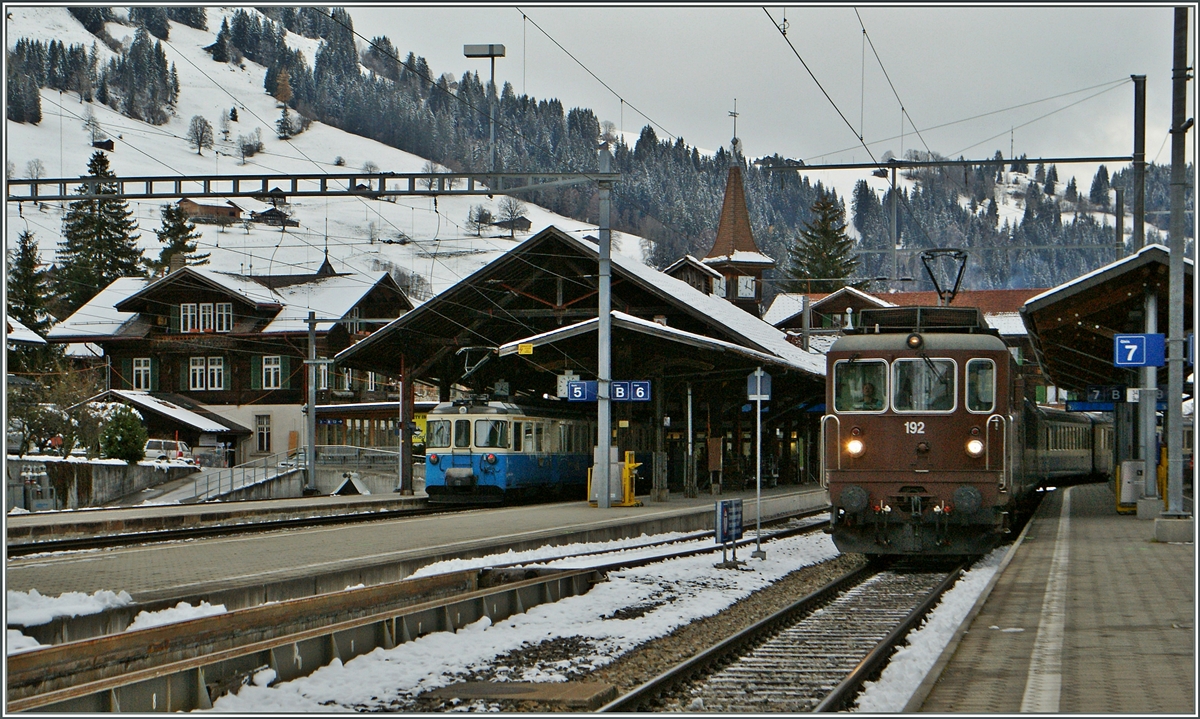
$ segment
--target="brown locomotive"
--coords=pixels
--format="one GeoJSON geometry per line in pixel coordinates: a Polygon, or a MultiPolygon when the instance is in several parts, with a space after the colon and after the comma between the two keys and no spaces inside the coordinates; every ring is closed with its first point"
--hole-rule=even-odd
{"type": "Polygon", "coordinates": [[[1026,398],[1016,363],[998,333],[989,327],[977,308],[905,307],[863,310],[856,327],[835,341],[827,355],[826,415],[822,419],[822,479],[831,493],[831,534],[840,551],[870,554],[941,555],[979,555],[994,547],[1007,530],[1016,509],[1046,480],[1103,472],[1112,464],[1101,441],[1112,425],[1094,417],[1039,408],[1026,398]]]}

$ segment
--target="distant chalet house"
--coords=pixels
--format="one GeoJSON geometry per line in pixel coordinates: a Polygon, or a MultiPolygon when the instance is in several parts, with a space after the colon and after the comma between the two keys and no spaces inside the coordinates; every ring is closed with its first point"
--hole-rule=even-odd
{"type": "Polygon", "coordinates": [[[110,152],[114,152],[114,141],[111,139],[101,141],[93,141],[91,145],[95,148],[105,150],[110,152]]]}
{"type": "MultiPolygon", "coordinates": [[[[308,352],[308,311],[316,313],[316,356],[327,359],[413,307],[389,273],[358,274],[335,273],[327,260],[315,274],[249,276],[185,266],[157,280],[120,277],[49,333],[49,342],[88,343],[101,347],[108,364],[109,389],[139,391],[253,431],[239,441],[232,461],[240,463],[258,456],[286,451],[301,444],[305,425],[301,408],[307,399],[305,360],[308,352]]],[[[337,371],[323,365],[317,372],[318,403],[380,401],[397,397],[389,378],[362,371],[337,371]]]]}
{"type": "Polygon", "coordinates": [[[231,224],[240,220],[243,212],[242,208],[229,201],[224,204],[201,204],[189,198],[183,198],[178,202],[178,206],[193,222],[220,224],[231,224]]]}
{"type": "Polygon", "coordinates": [[[516,232],[527,232],[531,229],[532,225],[531,221],[525,217],[519,217],[512,220],[506,220],[491,222],[493,226],[516,232]]]}
{"type": "Polygon", "coordinates": [[[274,207],[262,212],[250,212],[251,220],[259,223],[276,226],[299,227],[299,222],[289,218],[287,214],[276,208],[274,207]]]}

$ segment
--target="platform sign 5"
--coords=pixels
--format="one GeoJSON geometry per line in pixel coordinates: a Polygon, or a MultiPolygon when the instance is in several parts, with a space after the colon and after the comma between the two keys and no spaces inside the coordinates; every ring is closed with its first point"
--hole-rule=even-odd
{"type": "Polygon", "coordinates": [[[1161,334],[1137,334],[1121,335],[1114,335],[1114,365],[1120,367],[1145,367],[1149,366],[1162,367],[1165,362],[1165,336],[1161,334]]]}
{"type": "Polygon", "coordinates": [[[610,383],[611,391],[611,399],[614,401],[629,401],[630,397],[630,382],[626,381],[614,381],[610,383]]]}
{"type": "Polygon", "coordinates": [[[651,397],[651,381],[632,381],[630,384],[630,400],[639,402],[650,401],[651,397]]]}
{"type": "Polygon", "coordinates": [[[596,401],[597,391],[597,381],[569,381],[567,388],[567,401],[587,402],[596,401]]]}

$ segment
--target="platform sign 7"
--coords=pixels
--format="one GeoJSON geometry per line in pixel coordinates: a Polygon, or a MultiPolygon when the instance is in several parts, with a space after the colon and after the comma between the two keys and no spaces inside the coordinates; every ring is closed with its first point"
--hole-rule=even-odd
{"type": "Polygon", "coordinates": [[[1114,335],[1114,365],[1120,367],[1130,367],[1163,366],[1165,359],[1165,336],[1161,334],[1135,334],[1121,335],[1114,335]]]}
{"type": "Polygon", "coordinates": [[[630,384],[630,401],[650,401],[651,397],[651,381],[632,381],[630,384]]]}

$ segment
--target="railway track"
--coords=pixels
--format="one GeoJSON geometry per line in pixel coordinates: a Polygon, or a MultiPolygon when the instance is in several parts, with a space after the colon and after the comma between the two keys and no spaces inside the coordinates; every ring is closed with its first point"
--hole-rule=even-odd
{"type": "Polygon", "coordinates": [[[890,656],[893,649],[962,574],[963,566],[942,570],[896,564],[890,567],[871,566],[849,573],[786,608],[689,659],[601,708],[605,712],[652,711],[757,712],[839,711],[890,656]]]}
{"type": "MultiPolygon", "coordinates": [[[[389,648],[432,631],[452,631],[488,616],[495,622],[536,605],[585,592],[607,572],[700,553],[720,551],[719,545],[674,550],[671,545],[703,538],[703,534],[645,545],[665,550],[652,556],[620,557],[584,568],[556,569],[506,565],[409,580],[285,601],[180,623],[66,643],[8,657],[8,711],[136,711],[187,710],[211,707],[211,701],[263,668],[273,668],[282,681],[301,676],[337,658],[343,662],[379,647],[389,648]]],[[[825,523],[814,522],[765,534],[763,540],[819,531],[825,523]]],[[[603,553],[585,552],[575,556],[594,562],[603,553]]]]}

